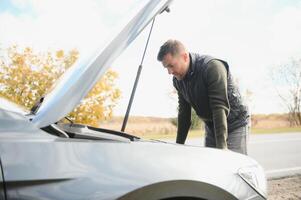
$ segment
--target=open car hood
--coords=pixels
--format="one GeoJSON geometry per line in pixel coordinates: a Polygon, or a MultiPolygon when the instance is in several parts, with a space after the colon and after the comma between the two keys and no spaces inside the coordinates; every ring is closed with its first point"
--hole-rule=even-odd
{"type": "Polygon", "coordinates": [[[68,70],[61,77],[54,86],[50,93],[46,95],[40,107],[36,110],[34,115],[30,116],[31,120],[39,127],[45,127],[59,120],[64,117],[73,110],[88,93],[109,67],[112,63],[129,45],[151,21],[157,15],[163,11],[170,4],[172,0],[150,0],[135,16],[120,32],[101,52],[98,52],[94,58],[85,62],[77,62],[68,70]]]}

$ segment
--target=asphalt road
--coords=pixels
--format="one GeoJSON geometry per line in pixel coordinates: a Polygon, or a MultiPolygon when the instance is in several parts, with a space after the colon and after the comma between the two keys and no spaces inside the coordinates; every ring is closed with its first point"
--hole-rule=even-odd
{"type": "MultiPolygon", "coordinates": [[[[301,133],[277,133],[275,134],[250,134],[248,145],[248,155],[258,161],[262,166],[265,170],[267,178],[275,178],[294,175],[297,174],[301,174],[301,133]]],[[[204,146],[204,138],[194,138],[192,139],[187,139],[186,144],[201,146],[204,146]]],[[[170,142],[174,142],[174,140],[165,140],[170,142]]]]}

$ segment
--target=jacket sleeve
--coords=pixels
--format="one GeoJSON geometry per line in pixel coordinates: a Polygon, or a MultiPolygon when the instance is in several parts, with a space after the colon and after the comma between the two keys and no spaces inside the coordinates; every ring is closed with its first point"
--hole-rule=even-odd
{"type": "Polygon", "coordinates": [[[227,126],[227,115],[228,117],[230,107],[228,98],[227,89],[227,71],[224,65],[221,61],[213,60],[208,63],[208,66],[206,72],[208,88],[209,103],[212,113],[213,121],[216,143],[216,147],[223,149],[227,148],[227,139],[228,135],[227,126]]]}
{"type": "MultiPolygon", "coordinates": [[[[187,137],[188,132],[191,124],[191,108],[190,104],[186,101],[180,92],[178,91],[178,123],[177,134],[176,143],[180,144],[184,144],[187,137]]],[[[177,90],[178,90],[175,84],[174,85],[177,90]]]]}

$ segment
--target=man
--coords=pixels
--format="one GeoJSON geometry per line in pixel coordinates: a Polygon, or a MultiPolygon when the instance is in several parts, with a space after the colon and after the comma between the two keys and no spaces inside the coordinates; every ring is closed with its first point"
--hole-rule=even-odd
{"type": "Polygon", "coordinates": [[[229,66],[225,61],[205,55],[201,55],[194,53],[189,53],[181,42],[174,40],[167,40],[161,47],[157,57],[158,61],[162,62],[163,66],[167,69],[168,73],[173,75],[173,84],[178,93],[179,110],[178,115],[178,126],[176,143],[184,144],[191,124],[191,107],[195,110],[197,114],[205,123],[205,146],[223,149],[229,149],[243,154],[247,154],[247,144],[249,115],[247,107],[243,103],[239,90],[235,85],[229,70],[229,66]]]}

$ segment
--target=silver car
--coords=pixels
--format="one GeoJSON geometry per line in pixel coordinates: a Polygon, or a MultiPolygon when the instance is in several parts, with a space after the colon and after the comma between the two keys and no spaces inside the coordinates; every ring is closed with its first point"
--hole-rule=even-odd
{"type": "Polygon", "coordinates": [[[141,199],[190,199],[227,200],[238,199],[259,200],[267,198],[267,189],[264,171],[260,165],[250,157],[227,150],[222,150],[170,143],[157,140],[147,140],[122,132],[98,128],[77,124],[60,124],[56,122],[66,116],[85,96],[110,65],[150,22],[155,17],[169,6],[171,0],[150,0],[122,30],[108,46],[87,63],[77,63],[65,73],[48,95],[44,97],[31,113],[24,112],[12,104],[4,106],[0,109],[0,199],[43,200],[54,199],[77,200],[126,199],[130,200],[141,199]]]}

